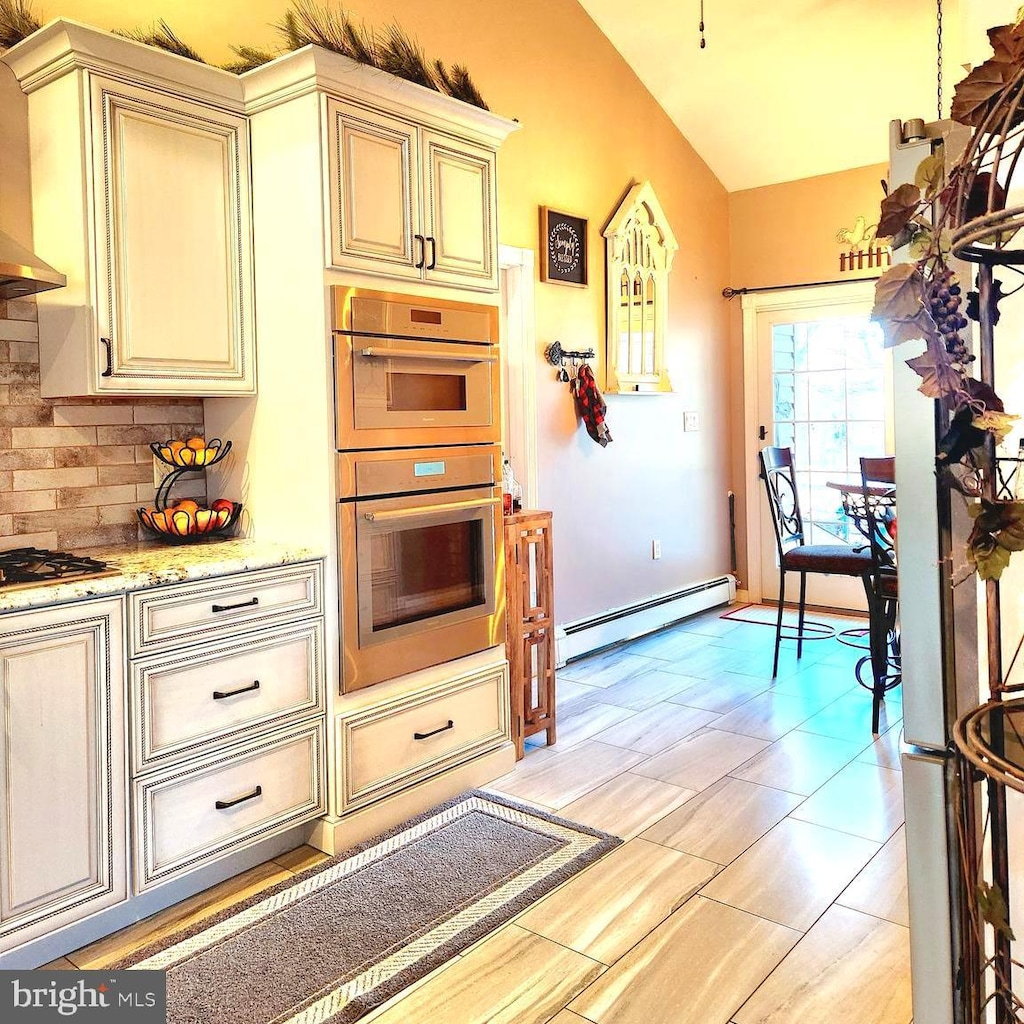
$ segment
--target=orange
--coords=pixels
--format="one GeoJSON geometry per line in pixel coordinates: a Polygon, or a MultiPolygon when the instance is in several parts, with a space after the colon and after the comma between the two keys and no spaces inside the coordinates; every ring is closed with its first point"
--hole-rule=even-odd
{"type": "Polygon", "coordinates": [[[186,445],[189,448],[196,450],[201,450],[205,449],[206,445],[205,439],[203,437],[195,436],[187,440],[186,445]]]}

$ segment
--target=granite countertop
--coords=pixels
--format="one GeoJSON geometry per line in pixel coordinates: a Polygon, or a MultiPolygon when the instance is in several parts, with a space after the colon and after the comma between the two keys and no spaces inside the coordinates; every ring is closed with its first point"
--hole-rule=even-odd
{"type": "Polygon", "coordinates": [[[165,584],[214,577],[251,569],[265,568],[323,557],[323,553],[304,546],[240,538],[231,538],[192,544],[172,545],[149,543],[127,546],[79,549],[73,552],[107,562],[109,568],[117,570],[115,575],[0,590],[0,612],[32,608],[97,596],[117,594],[165,584]]]}

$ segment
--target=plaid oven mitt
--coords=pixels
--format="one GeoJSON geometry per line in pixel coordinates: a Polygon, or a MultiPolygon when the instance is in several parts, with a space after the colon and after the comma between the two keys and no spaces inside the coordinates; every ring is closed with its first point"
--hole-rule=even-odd
{"type": "Polygon", "coordinates": [[[593,372],[589,364],[583,363],[579,368],[578,372],[571,385],[577,410],[585,425],[588,433],[597,443],[604,447],[613,440],[605,420],[606,404],[597,386],[593,372]]]}

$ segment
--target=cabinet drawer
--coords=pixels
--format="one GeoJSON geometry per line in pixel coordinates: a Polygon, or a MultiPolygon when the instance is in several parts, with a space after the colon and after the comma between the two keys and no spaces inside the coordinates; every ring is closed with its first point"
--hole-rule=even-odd
{"type": "Polygon", "coordinates": [[[322,614],[322,562],[312,562],[253,571],[137,592],[130,595],[131,619],[131,655],[135,656],[228,636],[242,629],[268,626],[288,619],[322,614]]]}
{"type": "Polygon", "coordinates": [[[276,721],[279,726],[324,709],[323,620],[318,618],[206,645],[194,653],[159,656],[131,663],[133,713],[133,769],[137,773],[201,751],[202,744],[239,739],[246,733],[276,721]]]}
{"type": "Polygon", "coordinates": [[[322,719],[283,730],[215,757],[189,762],[188,768],[166,769],[136,780],[133,789],[133,836],[136,891],[144,890],[211,860],[317,816],[324,812],[324,727],[322,719]]]}
{"type": "Polygon", "coordinates": [[[338,746],[343,765],[340,799],[343,811],[367,804],[443,771],[450,766],[508,741],[508,671],[504,664],[446,683],[442,687],[419,693],[348,716],[340,716],[337,722],[338,746]]]}

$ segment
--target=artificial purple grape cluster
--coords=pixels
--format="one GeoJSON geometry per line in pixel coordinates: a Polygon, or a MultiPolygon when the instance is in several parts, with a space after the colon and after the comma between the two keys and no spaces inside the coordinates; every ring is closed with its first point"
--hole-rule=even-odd
{"type": "Polygon", "coordinates": [[[966,365],[975,359],[959,332],[968,326],[968,320],[960,310],[962,302],[961,287],[957,277],[953,271],[947,268],[933,277],[930,283],[929,307],[931,316],[943,340],[947,352],[961,365],[966,365]]]}

